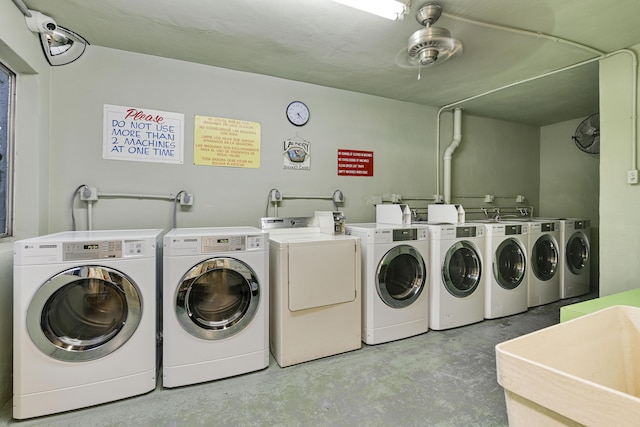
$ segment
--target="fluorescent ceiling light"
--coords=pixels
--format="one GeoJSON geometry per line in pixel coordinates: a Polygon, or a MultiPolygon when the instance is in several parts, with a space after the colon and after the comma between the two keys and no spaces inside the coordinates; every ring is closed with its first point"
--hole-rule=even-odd
{"type": "Polygon", "coordinates": [[[407,12],[407,3],[394,0],[333,0],[333,1],[370,13],[389,19],[394,20],[402,19],[407,12]]]}

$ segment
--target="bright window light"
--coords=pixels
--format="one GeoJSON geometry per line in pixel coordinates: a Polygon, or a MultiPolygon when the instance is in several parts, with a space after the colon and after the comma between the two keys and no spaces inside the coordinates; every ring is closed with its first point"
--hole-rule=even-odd
{"type": "Polygon", "coordinates": [[[392,20],[402,19],[407,11],[406,3],[394,0],[333,0],[333,1],[370,13],[392,20]]]}

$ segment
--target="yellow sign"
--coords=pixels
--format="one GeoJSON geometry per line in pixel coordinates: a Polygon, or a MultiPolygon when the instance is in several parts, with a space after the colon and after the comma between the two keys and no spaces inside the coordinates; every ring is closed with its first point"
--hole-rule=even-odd
{"type": "Polygon", "coordinates": [[[247,168],[260,168],[260,123],[232,119],[201,116],[195,116],[194,147],[194,164],[201,165],[247,168]]]}

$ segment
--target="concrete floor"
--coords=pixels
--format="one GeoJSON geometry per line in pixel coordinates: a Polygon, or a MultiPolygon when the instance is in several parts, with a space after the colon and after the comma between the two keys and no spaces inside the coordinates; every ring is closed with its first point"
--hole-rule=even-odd
{"type": "Polygon", "coordinates": [[[56,415],[21,421],[11,420],[11,402],[0,411],[0,426],[11,425],[24,427],[39,426],[271,426],[502,426],[508,426],[503,390],[496,382],[495,344],[558,323],[560,306],[595,297],[588,295],[533,308],[525,313],[445,331],[433,331],[411,338],[374,346],[365,345],[359,350],[281,369],[272,358],[268,369],[228,379],[174,389],[159,389],[144,395],[112,403],[56,415]]]}

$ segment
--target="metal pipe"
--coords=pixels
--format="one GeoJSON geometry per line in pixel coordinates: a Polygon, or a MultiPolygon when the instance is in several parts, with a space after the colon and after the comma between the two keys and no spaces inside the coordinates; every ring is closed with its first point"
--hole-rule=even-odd
{"type": "Polygon", "coordinates": [[[448,205],[451,201],[451,162],[453,154],[461,142],[462,133],[461,135],[461,109],[459,108],[454,109],[453,126],[454,127],[453,134],[453,138],[450,144],[446,149],[443,156],[444,178],[444,203],[448,205]]]}
{"type": "Polygon", "coordinates": [[[32,14],[26,5],[20,0],[12,0],[13,2],[16,6],[25,16],[26,17],[32,17],[32,14]]]}
{"type": "Polygon", "coordinates": [[[175,200],[176,196],[172,195],[165,195],[143,194],[116,193],[97,192],[97,197],[116,198],[125,198],[148,199],[174,200],[175,200]]]}
{"type": "Polygon", "coordinates": [[[550,35],[544,33],[531,31],[513,27],[479,21],[443,12],[442,16],[479,26],[510,32],[517,34],[542,38],[551,41],[566,44],[570,46],[579,48],[598,55],[603,55],[606,53],[589,46],[556,36],[550,35]]]}

